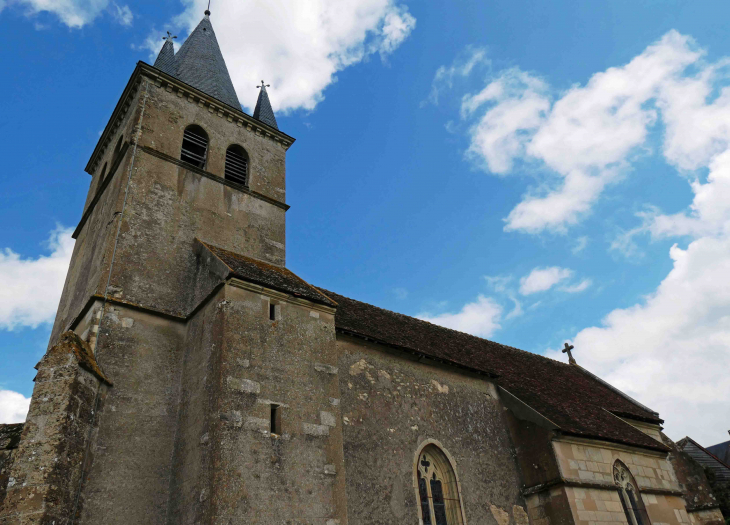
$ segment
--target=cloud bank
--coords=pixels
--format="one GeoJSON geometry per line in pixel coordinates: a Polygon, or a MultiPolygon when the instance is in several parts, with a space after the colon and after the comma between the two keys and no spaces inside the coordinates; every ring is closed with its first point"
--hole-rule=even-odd
{"type": "Polygon", "coordinates": [[[51,254],[26,260],[8,248],[0,251],[0,329],[11,330],[21,327],[35,328],[44,323],[53,322],[63,288],[75,241],[70,237],[73,230],[59,227],[50,234],[47,244],[51,254]]]}

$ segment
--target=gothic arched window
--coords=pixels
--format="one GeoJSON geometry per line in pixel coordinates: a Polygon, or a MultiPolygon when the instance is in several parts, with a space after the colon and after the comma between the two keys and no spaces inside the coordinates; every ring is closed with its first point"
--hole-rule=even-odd
{"type": "Polygon", "coordinates": [[[208,135],[200,126],[194,125],[190,125],[184,131],[183,140],[181,150],[181,160],[201,169],[205,167],[208,149],[208,135]]]}
{"type": "Polygon", "coordinates": [[[617,460],[614,464],[613,472],[615,481],[619,489],[619,493],[622,505],[629,525],[651,525],[649,518],[636,482],[630,471],[621,461],[617,460]]]}
{"type": "Polygon", "coordinates": [[[463,525],[464,521],[458,483],[455,472],[446,454],[438,447],[430,442],[420,451],[416,471],[416,476],[419,504],[420,524],[425,525],[463,525]]]}
{"type": "Polygon", "coordinates": [[[226,152],[225,171],[225,179],[239,184],[246,185],[248,184],[248,155],[242,146],[236,144],[229,146],[226,152]]]}

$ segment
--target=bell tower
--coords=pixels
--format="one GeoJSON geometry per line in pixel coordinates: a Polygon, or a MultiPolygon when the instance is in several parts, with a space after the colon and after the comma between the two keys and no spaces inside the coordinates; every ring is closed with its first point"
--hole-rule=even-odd
{"type": "Polygon", "coordinates": [[[176,53],[169,32],[154,65],[138,63],[85,169],[92,177],[86,203],[74,236],[76,243],[46,356],[39,366],[31,406],[12,472],[15,480],[0,516],[43,515],[48,522],[90,524],[162,523],[297,523],[346,524],[345,482],[334,317],[336,303],[285,268],[285,158],[294,139],[279,129],[263,80],[253,116],[243,113],[207,13],[176,53]],[[34,485],[32,501],[28,499],[29,482],[43,478],[51,481],[34,485]],[[76,405],[79,389],[88,392],[81,409],[76,405]],[[66,479],[63,496],[57,493],[58,479],[66,479]],[[48,425],[49,409],[61,424],[48,425]]]}
{"type": "Polygon", "coordinates": [[[176,54],[169,33],[153,67],[139,62],[85,169],[92,177],[84,213],[74,233],[76,246],[53,331],[52,342],[74,322],[90,296],[120,299],[174,315],[182,314],[188,306],[183,302],[195,262],[191,248],[195,239],[278,266],[285,266],[285,157],[294,139],[279,130],[264,86],[261,90],[253,118],[242,111],[207,13],[176,54]]]}

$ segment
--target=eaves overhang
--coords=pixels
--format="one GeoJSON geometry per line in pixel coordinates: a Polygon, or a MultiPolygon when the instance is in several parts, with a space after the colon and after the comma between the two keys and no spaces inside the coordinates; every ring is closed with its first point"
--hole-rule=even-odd
{"type": "Polygon", "coordinates": [[[239,108],[235,108],[140,60],[136,66],[85,168],[86,173],[93,174],[100,160],[120,125],[124,116],[130,108],[132,99],[140,86],[143,77],[147,77],[159,87],[166,86],[172,90],[176,90],[181,97],[185,96],[203,102],[212,111],[241,127],[253,130],[279,143],[287,150],[294,143],[296,139],[279,130],[274,128],[244,112],[239,108]]]}

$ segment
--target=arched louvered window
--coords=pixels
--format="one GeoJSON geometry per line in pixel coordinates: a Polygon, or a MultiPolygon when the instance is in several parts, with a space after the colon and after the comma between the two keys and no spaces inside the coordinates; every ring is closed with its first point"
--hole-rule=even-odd
{"type": "Polygon", "coordinates": [[[444,452],[436,444],[431,443],[423,447],[419,455],[416,470],[416,478],[419,504],[420,524],[425,525],[464,525],[464,520],[457,478],[451,463],[444,452]]]}
{"type": "Polygon", "coordinates": [[[181,153],[181,160],[201,169],[205,167],[208,150],[208,135],[200,126],[192,125],[187,127],[184,131],[181,153]]]}
{"type": "Polygon", "coordinates": [[[633,476],[629,470],[621,461],[617,460],[614,464],[613,472],[615,481],[619,488],[619,494],[624,511],[629,525],[651,525],[649,518],[636,482],[633,476]]]}
{"type": "Polygon", "coordinates": [[[226,151],[225,174],[225,179],[239,184],[246,185],[248,184],[248,156],[244,148],[239,145],[230,145],[226,151]]]}

